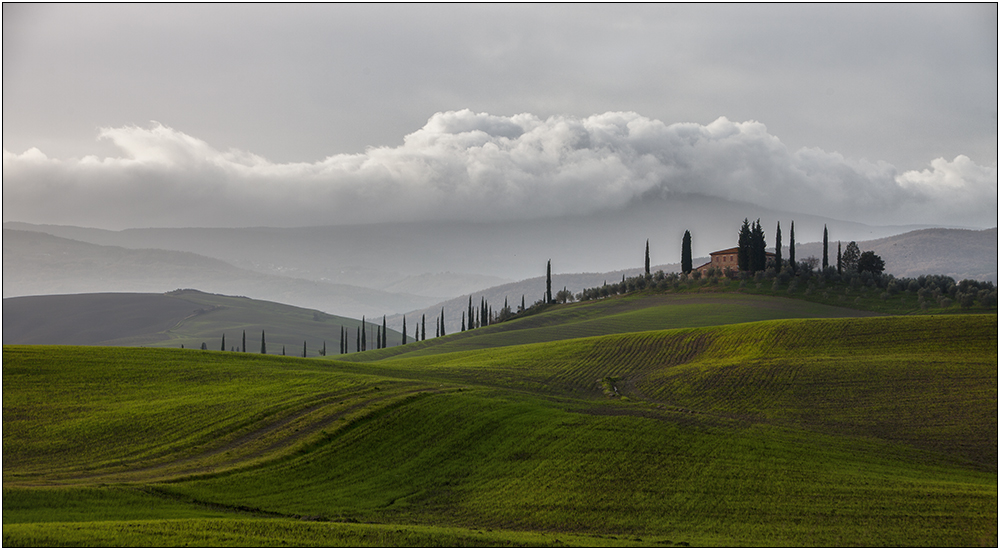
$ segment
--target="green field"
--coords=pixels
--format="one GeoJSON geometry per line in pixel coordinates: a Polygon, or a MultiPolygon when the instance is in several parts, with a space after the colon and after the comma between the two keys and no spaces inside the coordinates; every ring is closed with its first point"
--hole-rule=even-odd
{"type": "Polygon", "coordinates": [[[827,306],[748,296],[720,299],[701,309],[631,297],[555,308],[517,321],[399,348],[348,356],[360,362],[173,349],[5,346],[3,366],[3,544],[13,546],[997,546],[997,315],[863,317],[835,316],[827,306]]]}
{"type": "Polygon", "coordinates": [[[397,357],[407,357],[580,338],[594,336],[674,328],[703,327],[765,320],[799,318],[836,318],[880,315],[872,312],[790,298],[738,293],[709,292],[705,293],[658,293],[644,292],[604,300],[573,303],[557,306],[543,306],[540,312],[500,323],[406,345],[348,355],[342,359],[350,361],[369,361],[397,357]]]}

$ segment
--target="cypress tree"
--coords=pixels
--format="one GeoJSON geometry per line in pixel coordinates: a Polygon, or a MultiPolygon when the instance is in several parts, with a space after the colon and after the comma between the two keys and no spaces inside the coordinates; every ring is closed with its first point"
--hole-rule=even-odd
{"type": "Polygon", "coordinates": [[[791,269],[793,276],[797,271],[797,265],[795,257],[795,241],[794,224],[793,220],[790,227],[789,248],[789,265],[791,269]]]}
{"type": "Polygon", "coordinates": [[[243,330],[242,341],[242,348],[241,348],[243,352],[246,352],[247,348],[246,347],[246,335],[245,330],[243,330]]]}
{"type": "Polygon", "coordinates": [[[361,350],[361,328],[360,325],[357,329],[356,344],[356,352],[360,352],[361,350]]]}
{"type": "Polygon", "coordinates": [[[776,240],[775,267],[777,272],[781,272],[782,260],[782,250],[781,252],[782,245],[780,224],[780,220],[777,224],[776,233],[776,240]]]}
{"type": "Polygon", "coordinates": [[[750,272],[763,271],[766,267],[766,243],[764,234],[759,219],[753,224],[751,235],[750,272]]]}
{"type": "Polygon", "coordinates": [[[550,304],[552,303],[551,280],[551,260],[548,260],[547,264],[546,273],[546,292],[545,297],[546,303],[550,304]]]}
{"type": "Polygon", "coordinates": [[[320,355],[325,357],[326,355],[326,349],[325,340],[323,340],[323,346],[320,352],[320,355]]]}
{"type": "Polygon", "coordinates": [[[282,349],[282,356],[285,356],[285,347],[283,344],[282,349]]]}
{"type": "Polygon", "coordinates": [[[382,336],[381,335],[381,328],[380,326],[376,326],[375,345],[375,349],[381,349],[382,336]]]}
{"type": "Polygon", "coordinates": [[[387,348],[387,331],[386,318],[384,314],[383,318],[382,331],[382,335],[381,348],[383,349],[387,348]]]}
{"type": "Polygon", "coordinates": [[[466,330],[465,316],[465,312],[463,310],[462,314],[461,323],[461,332],[465,332],[466,330]]]}
{"type": "Polygon", "coordinates": [[[425,314],[422,314],[421,323],[420,330],[421,328],[421,340],[426,340],[426,318],[425,314]]]}
{"type": "Polygon", "coordinates": [[[469,298],[468,311],[468,329],[470,330],[474,328],[474,312],[472,302],[472,297],[471,294],[469,298]]]}
{"type": "Polygon", "coordinates": [[[345,330],[343,324],[340,328],[340,354],[344,354],[346,353],[345,342],[345,330]]]}
{"type": "Polygon", "coordinates": [[[446,334],[445,329],[445,311],[443,307],[442,307],[440,319],[440,335],[443,336],[446,334]]]}
{"type": "Polygon", "coordinates": [[[265,335],[264,331],[262,329],[261,344],[261,354],[266,354],[266,350],[265,335]]]}
{"type": "Polygon", "coordinates": [[[525,298],[523,294],[522,293],[522,298],[521,302],[520,311],[522,311],[522,313],[525,309],[525,298]]]}
{"type": "Polygon", "coordinates": [[[225,335],[224,333],[222,334],[221,351],[226,351],[225,348],[226,347],[225,342],[225,335]]]}
{"type": "Polygon", "coordinates": [[[304,339],[303,348],[303,352],[302,357],[305,358],[307,357],[307,349],[306,342],[304,339]]]}
{"type": "Polygon", "coordinates": [[[824,271],[829,266],[828,255],[828,234],[827,227],[828,226],[824,225],[823,237],[822,260],[822,267],[824,271]]]}
{"type": "Polygon", "coordinates": [[[650,277],[650,264],[649,245],[649,241],[647,238],[645,249],[645,264],[644,262],[645,269],[645,273],[646,277],[650,277]]]}
{"type": "Polygon", "coordinates": [[[838,241],[837,258],[837,271],[838,275],[842,273],[842,258],[841,243],[842,242],[838,241]]]}
{"type": "Polygon", "coordinates": [[[739,232],[738,239],[738,244],[737,263],[739,271],[748,271],[751,267],[750,263],[751,239],[751,231],[749,222],[746,217],[739,232]]]}
{"type": "Polygon", "coordinates": [[[682,252],[681,265],[682,273],[688,274],[693,270],[692,257],[692,238],[689,230],[685,230],[682,240],[682,252]]]}
{"type": "Polygon", "coordinates": [[[407,333],[405,315],[403,316],[402,327],[402,345],[405,345],[407,342],[407,338],[406,331],[407,333]]]}
{"type": "Polygon", "coordinates": [[[363,316],[361,328],[361,351],[367,351],[367,327],[365,321],[365,317],[363,316]]]}

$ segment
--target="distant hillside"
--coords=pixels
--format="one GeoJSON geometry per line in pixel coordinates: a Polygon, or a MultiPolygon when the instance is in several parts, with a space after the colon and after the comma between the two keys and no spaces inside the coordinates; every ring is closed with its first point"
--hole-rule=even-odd
{"type": "MultiPolygon", "coordinates": [[[[369,361],[407,355],[421,355],[553,341],[604,335],[667,329],[725,325],[777,319],[867,317],[880,314],[846,307],[821,304],[793,298],[726,292],[700,293],[640,293],[608,299],[553,306],[541,312],[466,332],[452,331],[444,338],[424,341],[418,344],[376,351],[344,358],[350,361],[369,361]]],[[[446,310],[446,315],[460,320],[462,313],[457,309],[446,310]]]]}
{"type": "MultiPolygon", "coordinates": [[[[914,277],[933,274],[950,276],[956,280],[970,279],[998,283],[998,228],[975,230],[935,228],[917,230],[889,237],[857,242],[861,251],[872,250],[886,262],[886,272],[899,277],[914,277]]],[[[796,258],[803,259],[810,256],[822,257],[822,242],[796,244],[796,258]]],[[[833,233],[829,252],[831,265],[835,264],[837,238],[833,233]]],[[[849,240],[841,240],[843,246],[848,245],[849,240]]]]}
{"type": "MultiPolygon", "coordinates": [[[[204,342],[213,350],[221,349],[221,335],[226,334],[226,350],[241,347],[243,331],[247,332],[247,349],[252,352],[260,352],[260,335],[263,330],[269,354],[280,354],[283,345],[289,355],[301,356],[304,340],[310,356],[317,356],[325,340],[328,355],[336,355],[339,348],[340,326],[348,328],[350,348],[353,352],[360,320],[325,314],[319,311],[242,297],[223,296],[191,290],[179,290],[163,294],[113,293],[32,296],[3,299],[3,344],[163,346],[197,348],[204,342]]],[[[398,345],[402,335],[390,329],[387,338],[389,345],[398,345]]],[[[372,332],[375,325],[366,325],[372,332]]]]}
{"type": "Polygon", "coordinates": [[[824,224],[840,238],[865,239],[885,237],[917,228],[876,226],[786,212],[777,212],[754,205],[695,195],[671,195],[664,197],[648,197],[627,207],[586,215],[498,222],[426,222],[287,228],[141,228],[113,231],[65,226],[35,225],[7,222],[5,228],[38,231],[95,244],[186,251],[222,260],[238,267],[264,273],[429,296],[446,283],[450,291],[442,297],[455,297],[508,281],[522,280],[543,273],[547,259],[563,273],[607,272],[642,265],[645,240],[650,239],[651,260],[655,263],[679,262],[683,231],[692,231],[694,255],[699,256],[734,245],[743,218],[759,219],[770,236],[779,219],[784,227],[793,219],[800,241],[820,240],[824,224]],[[412,277],[451,273],[437,283],[412,277]],[[432,289],[430,294],[420,288],[432,289]]]}
{"type": "MultiPolygon", "coordinates": [[[[512,309],[516,310],[524,296],[525,306],[529,307],[537,301],[543,299],[545,288],[545,275],[487,288],[439,303],[429,307],[408,312],[404,315],[411,322],[425,314],[429,322],[440,316],[441,308],[445,309],[446,328],[448,332],[460,331],[462,320],[462,312],[467,310],[470,296],[475,307],[479,307],[480,300],[484,298],[495,311],[503,307],[505,299],[512,309]]],[[[585,288],[601,286],[606,282],[611,283],[621,281],[623,275],[631,277],[643,272],[643,267],[632,268],[602,273],[553,273],[552,278],[553,293],[565,288],[575,294],[585,288]]],[[[667,273],[680,272],[680,263],[651,266],[651,272],[662,270],[667,273]]],[[[393,315],[388,318],[389,325],[400,329],[403,315],[393,315]]],[[[696,258],[694,264],[704,263],[709,258],[696,258]]]]}
{"type": "Polygon", "coordinates": [[[3,228],[3,297],[104,292],[148,292],[159,293],[178,288],[191,288],[228,295],[241,295],[315,309],[350,317],[400,312],[428,306],[441,300],[437,298],[380,291],[361,287],[264,274],[236,267],[223,261],[188,252],[153,249],[130,249],[114,246],[101,246],[36,232],[19,231],[3,228]]]}

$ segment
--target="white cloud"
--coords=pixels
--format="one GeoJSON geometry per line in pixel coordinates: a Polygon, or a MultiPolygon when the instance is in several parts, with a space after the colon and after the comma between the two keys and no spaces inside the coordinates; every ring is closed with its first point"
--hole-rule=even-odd
{"type": "Polygon", "coordinates": [[[689,123],[667,124],[629,112],[610,112],[583,118],[556,116],[543,119],[530,114],[499,116],[462,110],[434,114],[424,127],[406,136],[402,146],[370,148],[363,154],[334,155],[316,163],[274,163],[243,150],[220,151],[201,140],[165,126],[105,128],[99,134],[122,150],[122,157],[55,160],[33,148],[19,155],[3,151],[4,220],[111,227],[184,226],[312,225],[433,219],[498,220],[587,213],[624,205],[652,193],[694,193],[754,203],[765,207],[869,223],[923,223],[988,226],[996,224],[997,168],[979,166],[963,155],[951,162],[935,159],[928,170],[899,173],[889,163],[852,160],[811,147],[792,152],[759,121],[734,122],[722,117],[707,125],[689,123]]]}

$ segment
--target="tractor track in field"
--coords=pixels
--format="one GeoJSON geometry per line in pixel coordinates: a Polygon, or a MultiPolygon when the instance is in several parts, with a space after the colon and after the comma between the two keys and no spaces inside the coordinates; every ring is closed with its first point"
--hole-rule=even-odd
{"type": "Polygon", "coordinates": [[[420,386],[403,391],[374,396],[356,401],[344,407],[322,416],[260,448],[217,462],[210,462],[214,459],[242,448],[270,435],[280,433],[282,429],[327,407],[342,403],[345,398],[345,394],[326,394],[318,403],[314,399],[311,405],[296,410],[274,421],[258,427],[234,440],[220,446],[176,459],[137,468],[126,468],[115,471],[55,480],[34,480],[40,484],[73,484],[106,480],[110,482],[125,482],[134,481],[137,474],[150,474],[141,477],[144,482],[160,481],[227,471],[242,464],[250,465],[258,460],[269,456],[277,457],[276,453],[283,448],[290,449],[298,442],[305,441],[321,430],[345,419],[353,413],[367,409],[373,412],[380,410],[379,404],[390,405],[395,402],[424,393],[441,393],[442,389],[420,386]]]}

